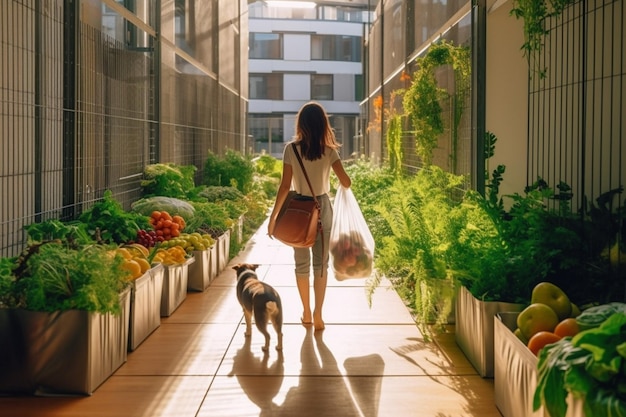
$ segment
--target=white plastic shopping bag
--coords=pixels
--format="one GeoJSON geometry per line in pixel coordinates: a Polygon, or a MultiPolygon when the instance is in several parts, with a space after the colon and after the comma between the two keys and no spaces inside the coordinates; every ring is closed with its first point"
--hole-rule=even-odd
{"type": "Polygon", "coordinates": [[[332,266],[336,279],[340,281],[347,279],[362,278],[369,278],[373,270],[374,240],[356,199],[351,189],[339,186],[334,201],[333,212],[333,220],[329,245],[332,258],[332,266]]]}

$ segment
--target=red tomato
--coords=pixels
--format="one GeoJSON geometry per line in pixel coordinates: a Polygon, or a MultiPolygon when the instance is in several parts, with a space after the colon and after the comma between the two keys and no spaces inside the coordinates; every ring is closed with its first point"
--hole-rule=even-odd
{"type": "Polygon", "coordinates": [[[546,331],[540,331],[531,337],[528,342],[528,347],[534,355],[538,355],[539,351],[544,347],[549,344],[555,343],[561,339],[561,337],[554,333],[546,331]]]}
{"type": "Polygon", "coordinates": [[[567,318],[563,320],[555,327],[554,332],[557,335],[561,337],[574,336],[580,331],[579,326],[575,318],[567,318]]]}

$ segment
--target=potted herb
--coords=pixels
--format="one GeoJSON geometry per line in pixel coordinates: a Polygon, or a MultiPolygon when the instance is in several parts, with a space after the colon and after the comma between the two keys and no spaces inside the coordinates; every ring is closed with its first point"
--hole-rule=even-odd
{"type": "Polygon", "coordinates": [[[0,392],[11,393],[90,394],[127,359],[129,309],[130,301],[127,274],[121,267],[123,259],[112,254],[112,247],[107,245],[76,243],[81,239],[74,235],[66,242],[56,239],[50,241],[32,242],[20,257],[2,260],[0,279],[3,292],[0,296],[0,337],[9,343],[3,344],[0,368],[0,392]]]}

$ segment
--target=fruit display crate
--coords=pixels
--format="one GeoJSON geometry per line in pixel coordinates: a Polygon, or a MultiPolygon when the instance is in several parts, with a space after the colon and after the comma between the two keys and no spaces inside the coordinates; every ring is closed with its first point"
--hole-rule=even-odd
{"type": "MultiPolygon", "coordinates": [[[[500,312],[494,318],[494,396],[496,407],[504,417],[549,417],[542,406],[537,411],[533,411],[533,398],[537,383],[537,358],[513,332],[517,326],[517,317],[520,312],[500,312]]],[[[568,407],[566,417],[584,417],[582,400],[573,399],[571,395],[567,397],[568,407]]]]}
{"type": "Polygon", "coordinates": [[[164,271],[160,309],[160,313],[161,317],[169,317],[182,303],[185,299],[187,295],[189,265],[195,261],[194,257],[189,257],[183,264],[167,265],[163,265],[164,271]]]}
{"type": "Polygon", "coordinates": [[[128,344],[128,329],[130,305],[130,290],[126,289],[120,296],[121,314],[104,314],[80,310],[73,310],[50,312],[31,311],[20,309],[0,309],[0,393],[12,395],[65,396],[90,395],[127,360],[128,344]]]}
{"type": "Polygon", "coordinates": [[[162,290],[165,271],[164,266],[160,264],[156,264],[139,278],[132,283],[131,292],[128,346],[129,351],[133,351],[155,330],[160,326],[161,314],[161,304],[162,290]]]}
{"type": "Polygon", "coordinates": [[[193,251],[193,257],[195,261],[189,265],[188,278],[188,290],[201,292],[207,289],[211,282],[217,275],[218,249],[215,243],[210,249],[199,251],[193,251]]]}
{"type": "Polygon", "coordinates": [[[480,375],[485,378],[494,376],[494,317],[498,312],[513,311],[522,311],[524,304],[509,303],[494,301],[483,301],[475,298],[466,287],[461,287],[457,293],[455,304],[455,337],[457,344],[480,375]]]}
{"type": "Polygon", "coordinates": [[[228,263],[229,259],[231,232],[232,231],[228,230],[227,231],[218,237],[217,236],[216,242],[218,258],[217,264],[218,274],[222,272],[225,268],[228,263]]]}

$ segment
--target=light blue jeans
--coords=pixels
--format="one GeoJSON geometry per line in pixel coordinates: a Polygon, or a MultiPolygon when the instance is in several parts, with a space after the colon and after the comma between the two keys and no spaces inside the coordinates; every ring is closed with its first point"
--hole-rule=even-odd
{"type": "Polygon", "coordinates": [[[310,248],[294,248],[295,272],[296,276],[300,277],[305,276],[309,276],[312,262],[314,279],[323,275],[327,275],[329,259],[329,243],[331,231],[333,215],[333,208],[328,195],[326,194],[317,197],[320,202],[321,206],[322,229],[323,233],[318,235],[314,246],[310,248]]]}

